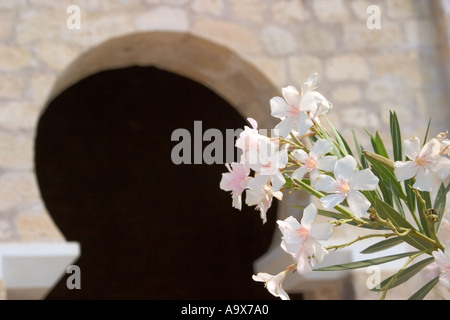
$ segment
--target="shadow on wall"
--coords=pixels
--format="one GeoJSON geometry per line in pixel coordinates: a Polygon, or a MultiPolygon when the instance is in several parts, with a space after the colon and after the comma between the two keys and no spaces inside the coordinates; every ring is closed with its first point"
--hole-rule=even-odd
{"type": "Polygon", "coordinates": [[[267,224],[263,225],[258,212],[244,205],[242,212],[232,208],[230,194],[219,189],[221,174],[227,170],[223,164],[203,165],[174,165],[171,160],[171,150],[178,142],[171,142],[171,133],[178,128],[186,128],[193,134],[194,121],[202,120],[203,129],[216,128],[221,130],[242,128],[247,122],[229,103],[202,85],[187,78],[152,67],[131,67],[100,72],[84,79],[64,91],[51,102],[40,120],[36,140],[36,169],[42,196],[52,217],[68,241],[78,241],[81,245],[81,258],[75,263],[81,268],[81,290],[68,290],[65,276],[46,299],[274,299],[261,284],[251,280],[253,262],[268,250],[275,226],[276,202],[269,211],[267,224]]]}

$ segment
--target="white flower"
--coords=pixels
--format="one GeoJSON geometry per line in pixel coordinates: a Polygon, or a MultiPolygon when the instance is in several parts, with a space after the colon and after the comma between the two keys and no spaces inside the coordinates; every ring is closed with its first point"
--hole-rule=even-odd
{"type": "Polygon", "coordinates": [[[296,88],[292,86],[282,88],[282,92],[283,98],[279,97],[275,97],[270,100],[271,111],[271,115],[282,120],[279,124],[276,125],[275,130],[283,137],[287,137],[293,129],[298,130],[301,136],[306,133],[310,128],[314,124],[307,112],[308,111],[312,111],[314,107],[312,104],[314,101],[312,95],[301,96],[301,95],[296,88]]]}
{"type": "Polygon", "coordinates": [[[255,190],[250,188],[246,190],[246,199],[245,201],[248,206],[256,205],[256,209],[260,211],[260,215],[263,223],[267,222],[266,214],[268,210],[272,205],[273,197],[277,198],[278,200],[282,200],[283,195],[281,191],[274,192],[270,184],[267,183],[260,189],[255,190]]]}
{"type": "Polygon", "coordinates": [[[253,178],[249,176],[250,172],[250,168],[245,165],[237,163],[232,163],[230,168],[230,165],[226,164],[226,166],[230,173],[223,173],[222,178],[220,182],[220,188],[225,191],[232,191],[232,204],[234,208],[241,210],[242,204],[242,200],[241,196],[243,191],[247,188],[249,181],[253,178]]]}
{"type": "Polygon", "coordinates": [[[450,156],[450,140],[446,139],[446,138],[448,131],[444,133],[440,133],[440,134],[436,136],[436,138],[439,142],[441,146],[440,154],[450,156]]]}
{"type": "Polygon", "coordinates": [[[441,272],[440,276],[439,277],[439,282],[443,285],[448,288],[450,288],[450,243],[448,243],[445,248],[444,252],[440,251],[433,251],[432,254],[438,267],[440,268],[441,272]]]}
{"type": "Polygon", "coordinates": [[[310,76],[302,86],[301,92],[303,96],[310,94],[314,99],[311,109],[310,114],[311,119],[313,119],[315,123],[320,123],[319,118],[320,115],[324,115],[329,113],[332,108],[332,105],[323,95],[316,91],[314,91],[317,87],[318,78],[318,74],[316,72],[310,76]]]}
{"type": "Polygon", "coordinates": [[[304,165],[294,171],[292,175],[292,179],[302,180],[305,174],[309,172],[311,183],[312,186],[320,174],[320,170],[328,171],[332,171],[337,160],[337,156],[323,156],[333,150],[333,146],[332,142],[324,139],[318,139],[311,149],[309,155],[304,151],[300,149],[295,151],[293,154],[295,158],[304,164],[304,165]]]}
{"type": "Polygon", "coordinates": [[[319,223],[313,224],[317,216],[317,210],[313,203],[304,208],[303,216],[300,224],[296,219],[291,216],[287,218],[283,221],[279,220],[277,222],[282,233],[282,240],[281,245],[282,249],[293,256],[297,261],[297,270],[299,274],[304,274],[311,271],[314,266],[321,262],[328,252],[317,240],[327,240],[331,234],[331,224],[327,223],[319,223]]]}
{"type": "Polygon", "coordinates": [[[370,207],[371,204],[363,194],[357,190],[375,190],[378,184],[379,180],[368,168],[360,171],[355,171],[357,167],[356,160],[351,156],[347,156],[335,162],[334,175],[335,179],[327,175],[322,175],[317,178],[315,185],[316,190],[327,192],[331,194],[321,198],[320,201],[326,209],[330,209],[347,199],[348,204],[350,209],[357,218],[361,218],[367,211],[370,207]]]}
{"type": "Polygon", "coordinates": [[[279,297],[283,300],[290,300],[288,295],[284,290],[282,287],[282,284],[285,278],[288,271],[289,270],[285,270],[274,276],[267,273],[263,273],[261,272],[256,275],[253,275],[252,278],[253,280],[261,282],[265,282],[265,286],[271,294],[275,296],[275,297],[279,297]]]}
{"type": "Polygon", "coordinates": [[[395,161],[395,173],[399,181],[403,181],[411,178],[416,177],[416,181],[413,186],[415,188],[422,191],[431,191],[434,185],[435,178],[433,172],[437,175],[439,179],[444,180],[450,173],[450,159],[440,155],[441,146],[438,140],[434,138],[429,141],[420,149],[420,141],[417,137],[413,137],[404,141],[403,146],[405,154],[412,161],[395,161]]]}

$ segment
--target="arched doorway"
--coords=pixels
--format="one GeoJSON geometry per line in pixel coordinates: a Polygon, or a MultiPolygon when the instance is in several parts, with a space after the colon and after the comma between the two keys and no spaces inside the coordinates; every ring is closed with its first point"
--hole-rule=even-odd
{"type": "Polygon", "coordinates": [[[270,211],[268,224],[262,225],[259,215],[253,208],[244,207],[242,213],[232,208],[230,195],[219,189],[220,174],[226,170],[223,165],[174,165],[170,159],[171,149],[177,143],[171,141],[171,133],[178,128],[185,128],[192,132],[194,121],[201,120],[205,131],[209,128],[226,129],[243,127],[245,120],[227,101],[199,83],[176,74],[152,67],[130,67],[99,72],[82,80],[65,90],[51,101],[40,120],[36,138],[36,169],[41,193],[47,208],[68,241],[78,241],[81,245],[81,257],[76,263],[81,269],[81,290],[67,290],[65,277],[48,295],[48,299],[272,299],[261,283],[256,283],[251,279],[253,262],[268,250],[275,225],[276,203],[270,211]]]}

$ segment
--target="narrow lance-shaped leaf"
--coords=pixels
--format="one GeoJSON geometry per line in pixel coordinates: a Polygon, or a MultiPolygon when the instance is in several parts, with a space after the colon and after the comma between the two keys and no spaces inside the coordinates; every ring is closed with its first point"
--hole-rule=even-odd
{"type": "Polygon", "coordinates": [[[369,254],[385,250],[404,242],[404,240],[400,237],[392,237],[394,238],[389,238],[372,245],[361,251],[362,254],[369,254]]]}
{"type": "Polygon", "coordinates": [[[425,259],[411,266],[400,272],[389,277],[382,281],[379,285],[375,286],[376,287],[371,290],[376,291],[380,291],[390,282],[392,278],[396,276],[396,279],[389,285],[389,289],[393,288],[405,282],[411,278],[421,270],[434,261],[434,260],[433,256],[429,258],[425,259]]]}
{"type": "Polygon", "coordinates": [[[423,300],[425,297],[434,287],[439,281],[439,276],[437,276],[426,284],[410,297],[408,300],[423,300]]]}
{"type": "Polygon", "coordinates": [[[446,188],[443,183],[442,183],[437,193],[434,204],[434,208],[438,214],[439,218],[438,222],[436,224],[436,228],[438,231],[446,206],[446,196],[447,194],[450,190],[450,183],[449,183],[446,188]]]}
{"type": "Polygon", "coordinates": [[[417,251],[415,252],[411,252],[392,255],[376,258],[370,259],[354,262],[343,264],[339,264],[331,266],[314,269],[314,271],[338,271],[368,267],[369,266],[382,264],[393,261],[419,253],[417,251]]]}
{"type": "Polygon", "coordinates": [[[403,156],[402,155],[402,146],[401,133],[399,124],[397,116],[395,111],[390,111],[390,128],[393,147],[394,162],[395,161],[401,161],[403,156]]]}

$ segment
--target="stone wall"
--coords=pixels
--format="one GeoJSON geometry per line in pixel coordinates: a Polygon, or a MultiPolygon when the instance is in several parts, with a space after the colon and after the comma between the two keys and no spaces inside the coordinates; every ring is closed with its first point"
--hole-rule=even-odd
{"type": "MultiPolygon", "coordinates": [[[[53,222],[42,201],[34,170],[34,141],[39,117],[52,97],[72,82],[80,79],[89,73],[77,72],[76,66],[89,55],[92,66],[111,67],[113,60],[130,64],[158,64],[170,68],[172,61],[163,61],[164,52],[155,53],[150,45],[134,55],[108,50],[92,50],[115,39],[128,44],[129,36],[142,34],[167,33],[188,51],[190,47],[203,48],[194,52],[208,52],[209,48],[216,50],[217,57],[227,57],[227,63],[222,65],[222,71],[203,55],[187,54],[185,63],[178,65],[176,72],[189,75],[231,100],[243,115],[263,119],[270,117],[268,99],[251,99],[258,91],[276,94],[283,86],[292,85],[299,86],[313,71],[320,74],[320,90],[335,106],[329,118],[346,137],[351,137],[350,129],[356,128],[364,144],[368,141],[363,127],[372,132],[379,130],[383,138],[389,138],[389,109],[396,109],[405,137],[416,135],[422,137],[429,117],[433,118],[431,135],[446,130],[450,119],[448,104],[450,23],[450,1],[446,0],[231,0],[89,0],[0,0],[0,242],[64,241],[64,235],[53,222]],[[376,4],[381,10],[381,29],[370,30],[366,23],[369,15],[366,8],[376,4]],[[66,24],[71,15],[66,8],[76,4],[80,10],[80,29],[70,29],[66,24]],[[259,75],[252,77],[242,72],[242,68],[259,75]],[[239,83],[238,90],[231,83],[239,83]]],[[[173,43],[165,43],[167,54],[173,43]]]]}

